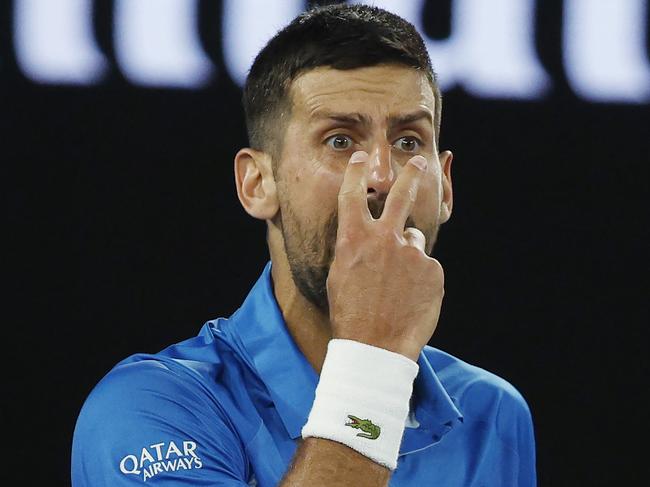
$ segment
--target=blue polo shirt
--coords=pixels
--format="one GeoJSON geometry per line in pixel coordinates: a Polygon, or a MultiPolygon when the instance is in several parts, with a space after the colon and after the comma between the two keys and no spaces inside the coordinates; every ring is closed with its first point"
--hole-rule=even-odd
{"type": "MultiPolygon", "coordinates": [[[[72,452],[72,483],[74,487],[151,485],[172,486],[278,486],[299,444],[301,430],[311,409],[318,376],[289,335],[273,293],[269,263],[241,307],[231,317],[207,321],[198,335],[155,354],[136,354],[117,364],[94,388],[81,409],[74,433],[72,452]]],[[[391,478],[390,486],[527,487],[536,485],[534,435],[530,412],[523,397],[505,380],[427,345],[418,359],[419,369],[397,466],[391,478]]]]}

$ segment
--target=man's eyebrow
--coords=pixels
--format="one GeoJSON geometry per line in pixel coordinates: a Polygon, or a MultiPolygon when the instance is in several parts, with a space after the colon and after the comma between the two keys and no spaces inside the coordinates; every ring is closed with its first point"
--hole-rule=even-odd
{"type": "Polygon", "coordinates": [[[392,127],[406,125],[416,122],[420,120],[424,119],[428,120],[433,125],[433,118],[431,112],[427,110],[418,110],[418,111],[411,113],[400,115],[396,115],[389,117],[389,126],[392,127]]]}
{"type": "Polygon", "coordinates": [[[347,125],[365,125],[367,126],[371,124],[370,118],[363,114],[356,112],[347,113],[327,112],[320,111],[312,114],[311,118],[316,119],[325,119],[335,121],[347,125]]]}

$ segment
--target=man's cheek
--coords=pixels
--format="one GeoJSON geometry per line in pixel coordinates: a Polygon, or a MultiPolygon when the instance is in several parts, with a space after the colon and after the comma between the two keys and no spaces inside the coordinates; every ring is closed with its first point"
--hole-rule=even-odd
{"type": "Polygon", "coordinates": [[[343,181],[344,174],[344,170],[334,170],[325,166],[321,166],[318,171],[314,174],[316,183],[314,186],[314,190],[317,196],[323,204],[331,200],[337,201],[339,192],[343,181]]]}
{"type": "Polygon", "coordinates": [[[315,173],[319,174],[324,173],[336,175],[342,180],[344,174],[351,154],[351,152],[346,151],[338,152],[326,147],[322,147],[321,150],[315,151],[311,161],[311,165],[314,169],[315,173]]]}

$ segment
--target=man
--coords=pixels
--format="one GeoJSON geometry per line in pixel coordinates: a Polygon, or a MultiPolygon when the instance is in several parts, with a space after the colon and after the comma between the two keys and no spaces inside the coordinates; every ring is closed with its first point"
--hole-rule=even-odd
{"type": "Polygon", "coordinates": [[[437,325],[443,294],[443,269],[431,255],[439,227],[452,212],[451,151],[438,152],[441,109],[440,94],[425,46],[413,27],[399,17],[374,7],[335,5],[306,12],[277,34],[258,55],[247,79],[243,97],[251,146],[235,155],[236,187],[241,204],[250,215],[266,221],[271,260],[240,309],[229,318],[209,321],[197,336],[153,355],[136,355],[121,362],[95,387],[80,413],[73,442],[72,476],[74,485],[133,485],[148,481],[157,485],[364,486],[535,486],[535,454],[531,417],[524,399],[506,381],[427,345],[437,325]]]}

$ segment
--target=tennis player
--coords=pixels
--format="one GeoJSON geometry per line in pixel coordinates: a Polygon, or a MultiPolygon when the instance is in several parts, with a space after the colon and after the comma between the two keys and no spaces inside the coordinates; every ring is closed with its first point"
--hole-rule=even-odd
{"type": "Polygon", "coordinates": [[[432,255],[439,227],[451,217],[453,203],[451,171],[452,152],[440,151],[441,95],[425,45],[413,26],[398,16],[374,7],[342,4],[308,10],[275,35],[254,60],[243,94],[250,146],[236,153],[234,168],[238,197],[248,214],[266,222],[270,260],[240,308],[232,316],[208,321],[196,336],[155,354],[138,354],[121,361],[97,384],[82,408],[75,428],[72,455],[73,486],[304,486],[531,487],[536,484],[534,430],[527,402],[512,385],[495,375],[428,345],[437,326],[444,292],[443,268],[432,255]]]}

